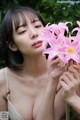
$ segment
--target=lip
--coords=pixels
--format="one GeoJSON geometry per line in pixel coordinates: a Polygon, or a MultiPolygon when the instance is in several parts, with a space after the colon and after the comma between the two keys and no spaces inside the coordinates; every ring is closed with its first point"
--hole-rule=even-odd
{"type": "Polygon", "coordinates": [[[32,46],[32,47],[37,48],[41,46],[42,46],[42,41],[37,41],[33,43],[32,46]]]}

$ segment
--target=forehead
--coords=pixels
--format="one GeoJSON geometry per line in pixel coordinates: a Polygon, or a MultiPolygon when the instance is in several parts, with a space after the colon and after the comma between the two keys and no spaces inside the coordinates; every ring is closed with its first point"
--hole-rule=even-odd
{"type": "Polygon", "coordinates": [[[38,16],[33,12],[29,12],[31,11],[27,12],[17,13],[13,16],[12,21],[13,26],[14,25],[16,31],[21,24],[25,26],[29,23],[27,22],[33,22],[37,20],[40,20],[38,16]]]}

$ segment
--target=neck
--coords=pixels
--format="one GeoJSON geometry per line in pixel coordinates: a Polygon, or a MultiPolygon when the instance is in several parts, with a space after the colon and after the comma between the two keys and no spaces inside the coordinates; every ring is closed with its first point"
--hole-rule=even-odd
{"type": "Polygon", "coordinates": [[[40,55],[38,56],[33,56],[35,57],[29,56],[25,57],[24,59],[23,70],[25,74],[26,72],[29,76],[30,73],[30,75],[39,76],[42,74],[45,74],[43,73],[47,72],[47,62],[44,56],[40,55]]]}

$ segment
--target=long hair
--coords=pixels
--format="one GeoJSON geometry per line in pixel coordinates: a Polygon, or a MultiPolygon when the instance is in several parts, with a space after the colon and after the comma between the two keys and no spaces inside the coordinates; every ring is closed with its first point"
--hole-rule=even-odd
{"type": "Polygon", "coordinates": [[[4,59],[7,67],[11,68],[15,70],[20,70],[22,67],[23,61],[24,63],[23,58],[23,56],[19,50],[15,51],[10,50],[9,48],[9,44],[12,42],[14,42],[12,34],[13,33],[13,29],[12,20],[14,23],[15,29],[16,31],[19,26],[20,22],[20,17],[22,18],[23,24],[26,24],[26,18],[25,13],[27,16],[28,17],[29,17],[32,22],[35,18],[36,17],[38,17],[40,21],[41,21],[44,26],[45,24],[41,16],[39,16],[37,12],[31,8],[29,7],[25,7],[19,6],[17,7],[16,7],[8,11],[4,18],[2,22],[1,30],[3,31],[1,31],[2,43],[3,49],[4,59]]]}

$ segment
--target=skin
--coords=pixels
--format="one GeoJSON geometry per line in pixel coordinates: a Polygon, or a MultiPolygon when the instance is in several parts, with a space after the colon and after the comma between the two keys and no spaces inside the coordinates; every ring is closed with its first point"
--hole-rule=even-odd
{"type": "MultiPolygon", "coordinates": [[[[26,27],[22,26],[22,20],[20,17],[20,26],[16,32],[15,29],[14,23],[12,20],[13,26],[13,35],[14,43],[10,43],[9,46],[9,48],[13,51],[17,51],[15,50],[19,49],[23,55],[24,61],[22,68],[23,69],[19,71],[15,71],[8,68],[6,68],[7,76],[7,78],[9,82],[9,86],[10,94],[9,98],[14,107],[16,111],[20,113],[24,120],[61,120],[61,118],[64,114],[65,109],[64,106],[64,101],[62,95],[61,96],[62,91],[61,89],[57,92],[59,88],[57,88],[60,76],[61,76],[63,72],[62,68],[57,64],[59,64],[59,60],[57,57],[52,60],[52,64],[47,63],[47,61],[46,59],[42,54],[43,49],[42,46],[38,47],[39,48],[34,48],[32,45],[36,40],[43,28],[44,28],[41,22],[41,20],[40,22],[36,16],[35,20],[36,18],[36,22],[32,22],[32,24],[27,16],[26,18],[27,22],[28,23],[26,27]],[[60,109],[58,108],[62,108],[62,110],[60,109]]],[[[6,83],[4,71],[4,68],[0,70],[0,111],[5,111],[7,110],[6,93],[6,83]]]]}
{"type": "Polygon", "coordinates": [[[63,96],[65,101],[79,114],[79,116],[77,116],[79,120],[80,119],[80,70],[78,66],[76,65],[70,65],[68,72],[64,72],[61,76],[60,79],[60,83],[63,89],[63,96]]]}

